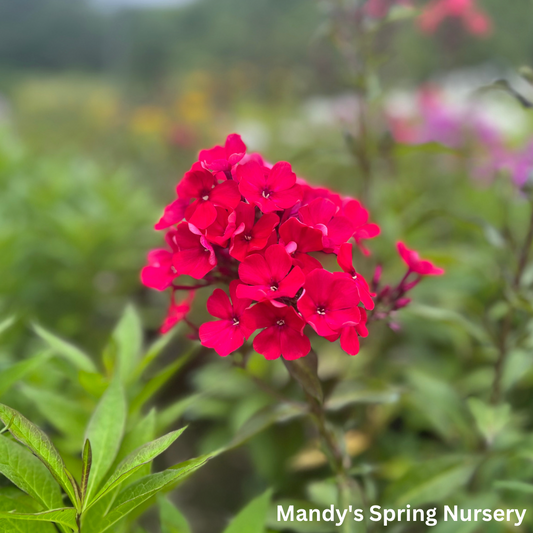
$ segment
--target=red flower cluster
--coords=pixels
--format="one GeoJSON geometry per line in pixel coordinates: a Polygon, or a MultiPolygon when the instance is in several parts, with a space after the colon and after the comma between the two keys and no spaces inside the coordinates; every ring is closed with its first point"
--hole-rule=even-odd
{"type": "Polygon", "coordinates": [[[166,230],[167,248],[150,252],[147,266],[142,270],[141,279],[146,286],[159,290],[172,289],[172,302],[163,332],[185,317],[190,307],[190,297],[178,304],[174,303],[175,290],[191,290],[219,283],[229,286],[229,295],[221,289],[215,289],[207,303],[208,310],[217,320],[201,324],[198,337],[204,346],[215,349],[219,355],[226,356],[241,347],[246,339],[260,329],[253,342],[254,349],[269,359],[296,359],[309,353],[311,346],[304,329],[307,324],[318,334],[332,342],[338,339],[346,352],[353,355],[359,351],[359,336],[366,336],[366,311],[375,308],[366,280],[353,268],[351,239],[367,254],[362,241],[379,235],[379,226],[368,222],[369,212],[356,200],[341,196],[323,188],[315,188],[296,176],[287,161],[269,165],[256,154],[246,155],[246,147],[239,135],[231,134],[224,145],[200,152],[199,159],[185,175],[177,187],[178,198],[167,206],[155,229],[166,230]],[[319,261],[324,254],[335,254],[342,272],[328,272],[319,261]],[[175,285],[175,279],[186,274],[203,282],[190,286],[175,285]]]}

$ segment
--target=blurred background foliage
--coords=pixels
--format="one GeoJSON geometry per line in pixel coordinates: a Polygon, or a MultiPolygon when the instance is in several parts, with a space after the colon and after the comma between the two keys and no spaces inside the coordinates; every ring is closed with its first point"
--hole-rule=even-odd
{"type": "MultiPolygon", "coordinates": [[[[137,305],[146,344],[154,339],[164,313],[165,298],[141,287],[138,276],[147,251],[163,242],[151,228],[199,149],[219,143],[232,131],[240,132],[251,150],[259,150],[270,160],[289,160],[299,175],[347,194],[363,195],[383,234],[371,244],[372,257],[357,262],[368,277],[377,263],[385,265],[384,277],[392,282],[404,272],[393,246],[400,238],[448,270],[445,277],[428,280],[415,289],[416,302],[398,314],[399,333],[377,323],[358,357],[348,358],[336,345],[319,345],[320,373],[328,396],[327,409],[354,463],[353,473],[365,490],[368,502],[391,505],[450,505],[527,508],[527,494],[504,482],[530,482],[533,478],[533,447],[531,409],[533,376],[531,302],[532,268],[526,269],[519,297],[509,284],[515,265],[512,246],[525,238],[530,208],[528,196],[511,185],[505,173],[493,182],[473,179],[466,152],[431,142],[418,146],[395,144],[381,116],[373,115],[375,165],[371,183],[366,185],[353,153],[357,107],[353,76],[334,47],[335,29],[332,3],[307,0],[197,0],[178,5],[132,7],[77,0],[3,0],[0,9],[0,315],[17,319],[2,335],[0,397],[51,432],[58,447],[76,464],[84,423],[106,383],[105,361],[113,361],[107,339],[128,302],[137,305]],[[33,321],[79,346],[104,366],[92,376],[49,354],[30,326],[33,321]],[[507,404],[489,405],[502,320],[510,307],[519,308],[502,384],[507,404]]],[[[197,533],[222,531],[231,516],[254,496],[273,486],[276,500],[300,500],[327,506],[336,498],[326,462],[313,432],[289,401],[281,411],[269,394],[256,386],[255,376],[293,400],[301,395],[280,361],[268,363],[254,353],[248,374],[212,353],[201,352],[182,365],[171,365],[187,348],[182,332],[171,339],[145,380],[155,379],[142,405],[156,405],[163,420],[159,433],[185,420],[191,425],[177,445],[178,457],[166,454],[166,464],[225,445],[241,432],[252,436],[247,445],[216,458],[174,497],[197,533]]],[[[408,19],[376,32],[376,70],[384,87],[395,86],[401,107],[411,107],[419,84],[435,83],[463,94],[500,77],[509,79],[521,65],[532,65],[531,0],[481,2],[495,23],[491,37],[477,41],[450,23],[433,36],[424,35],[408,19]],[[384,52],[394,42],[392,55],[384,52]]],[[[482,110],[504,126],[512,147],[528,142],[532,129],[531,111],[503,92],[481,101],[482,110]]],[[[505,532],[504,524],[472,525],[460,532],[505,532]]],[[[377,86],[369,106],[397,100],[377,86]]],[[[293,525],[291,531],[328,532],[327,526],[293,525]]],[[[205,294],[198,294],[197,319],[204,317],[205,294]]],[[[412,526],[394,531],[425,531],[425,525],[412,526]]],[[[527,516],[521,532],[533,527],[533,517],[527,516]]],[[[150,514],[144,527],[158,532],[150,514]]],[[[433,531],[451,532],[442,523],[433,531]]]]}

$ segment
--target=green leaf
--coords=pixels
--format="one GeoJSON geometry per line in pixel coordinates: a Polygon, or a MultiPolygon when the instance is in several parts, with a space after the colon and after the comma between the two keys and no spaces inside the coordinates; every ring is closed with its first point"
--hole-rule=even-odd
{"type": "Polygon", "coordinates": [[[267,490],[265,493],[251,501],[231,522],[223,533],[264,533],[266,525],[267,514],[272,494],[272,490],[267,490]]]}
{"type": "Polygon", "coordinates": [[[185,428],[172,432],[154,441],[147,443],[131,453],[121,462],[91,503],[92,504],[107,493],[112,490],[141,468],[144,465],[149,463],[167,449],[183,432],[185,428]]]}
{"type": "Polygon", "coordinates": [[[51,522],[69,527],[72,529],[77,529],[76,518],[76,512],[74,508],[60,508],[37,513],[0,512],[0,519],[4,519],[28,521],[32,521],[51,522]]]}
{"type": "Polygon", "coordinates": [[[489,405],[485,403],[477,398],[470,398],[468,401],[469,408],[475,420],[478,429],[483,436],[487,444],[491,445],[496,437],[502,432],[509,423],[511,418],[511,407],[509,404],[497,405],[489,405]]]}
{"type": "Polygon", "coordinates": [[[502,480],[494,482],[494,488],[498,489],[515,491],[524,493],[529,494],[533,494],[533,484],[519,481],[511,481],[502,480]]]}
{"type": "Polygon", "coordinates": [[[101,521],[100,528],[100,533],[104,532],[139,506],[166,487],[183,479],[205,464],[213,455],[207,455],[186,462],[159,473],[149,475],[130,485],[120,492],[114,503],[114,506],[101,521]]]}
{"type": "Polygon", "coordinates": [[[403,477],[389,486],[385,495],[385,500],[398,507],[402,507],[408,504],[415,506],[438,502],[444,500],[467,483],[475,468],[477,462],[469,459],[449,457],[416,463],[403,477]]]}
{"type": "Polygon", "coordinates": [[[132,401],[130,411],[134,413],[141,409],[141,407],[157,393],[176,373],[179,370],[189,361],[198,350],[196,347],[187,352],[173,362],[148,381],[132,401]]]}
{"type": "MultiPolygon", "coordinates": [[[[37,522],[39,523],[21,521],[16,519],[0,518],[0,531],[7,533],[57,533],[57,531],[53,524],[44,522],[37,522]]],[[[25,504],[21,501],[0,495],[0,513],[8,513],[15,509],[20,512],[31,513],[32,511],[31,507],[25,504]]]]}
{"type": "Polygon", "coordinates": [[[127,408],[122,384],[118,379],[114,379],[102,397],[88,425],[85,438],[91,441],[92,458],[91,474],[88,479],[86,499],[90,501],[113,463],[118,452],[124,432],[127,408]]]}
{"type": "Polygon", "coordinates": [[[23,394],[32,401],[37,409],[47,421],[64,435],[71,436],[76,440],[78,449],[82,442],[79,437],[83,435],[88,416],[87,412],[78,402],[65,402],[65,396],[48,390],[40,389],[24,384],[21,387],[23,394]]]}
{"type": "Polygon", "coordinates": [[[51,351],[45,351],[29,359],[22,361],[2,370],[0,374],[0,396],[6,392],[16,383],[24,378],[28,374],[49,359],[51,355],[51,351]]]}
{"type": "Polygon", "coordinates": [[[133,306],[128,305],[123,314],[112,335],[112,339],[115,344],[118,367],[121,378],[124,382],[128,379],[136,367],[142,346],[142,327],[140,319],[137,312],[133,306]]]}
{"type": "Polygon", "coordinates": [[[79,369],[88,372],[97,372],[96,366],[88,355],[75,346],[60,338],[35,323],[33,329],[47,344],[57,355],[62,357],[71,363],[79,369]]]}
{"type": "Polygon", "coordinates": [[[84,446],[82,457],[82,472],[80,489],[81,491],[81,498],[83,504],[86,500],[88,481],[92,465],[92,451],[90,441],[89,439],[86,439],[84,446]]]}
{"type": "Polygon", "coordinates": [[[66,468],[62,458],[47,436],[39,428],[29,421],[18,412],[10,407],[0,404],[0,418],[15,438],[30,449],[47,467],[58,482],[63,488],[75,506],[80,505],[80,499],[79,490],[73,477],[66,468]]]}
{"type": "Polygon", "coordinates": [[[114,471],[118,466],[130,453],[156,438],[156,411],[154,407],[128,431],[123,439],[120,449],[113,466],[114,471]]]}
{"type": "Polygon", "coordinates": [[[6,319],[5,319],[0,322],[0,335],[4,333],[7,330],[13,325],[15,321],[15,317],[10,317],[6,319]]]}
{"type": "Polygon", "coordinates": [[[294,379],[299,382],[306,393],[314,398],[321,404],[323,400],[323,394],[321,384],[317,374],[318,368],[318,359],[315,352],[311,351],[306,357],[290,361],[283,359],[283,361],[289,372],[294,379]]]}
{"type": "Polygon", "coordinates": [[[2,474],[23,491],[39,502],[46,508],[52,508],[61,507],[63,503],[59,486],[50,472],[44,464],[28,450],[19,444],[4,436],[0,436],[0,473],[2,474]]]}
{"type": "Polygon", "coordinates": [[[167,498],[161,497],[158,502],[161,527],[161,533],[191,533],[191,530],[187,520],[183,515],[167,498]]]}

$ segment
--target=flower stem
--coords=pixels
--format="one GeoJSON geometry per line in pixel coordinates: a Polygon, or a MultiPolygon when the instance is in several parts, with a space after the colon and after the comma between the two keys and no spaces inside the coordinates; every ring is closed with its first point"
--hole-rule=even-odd
{"type": "MultiPolygon", "coordinates": [[[[511,328],[514,309],[510,308],[503,321],[498,342],[498,358],[495,365],[495,372],[491,397],[491,402],[494,406],[502,401],[502,385],[503,375],[508,354],[508,339],[511,328]]],[[[519,257],[517,270],[513,279],[512,288],[518,291],[527,264],[531,248],[533,244],[533,204],[532,202],[529,226],[519,257]]]]}

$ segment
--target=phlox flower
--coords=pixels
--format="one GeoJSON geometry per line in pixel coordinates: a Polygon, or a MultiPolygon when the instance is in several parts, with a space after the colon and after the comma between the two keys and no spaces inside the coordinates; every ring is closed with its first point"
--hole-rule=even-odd
{"type": "Polygon", "coordinates": [[[225,357],[242,346],[245,339],[249,338],[255,328],[248,309],[253,300],[237,297],[236,290],[239,282],[235,280],[229,284],[230,299],[222,289],[216,289],[207,301],[207,309],[210,314],[220,320],[203,323],[199,329],[199,336],[203,345],[209,348],[213,348],[220,356],[225,357]]]}
{"type": "Polygon", "coordinates": [[[193,226],[182,221],[171,235],[171,239],[177,250],[173,255],[173,266],[178,275],[188,275],[196,279],[201,279],[216,266],[217,262],[214,251],[212,246],[201,232],[193,226]]]}
{"type": "Polygon", "coordinates": [[[321,336],[328,336],[335,335],[344,325],[355,325],[360,322],[361,314],[358,306],[359,300],[357,287],[353,280],[349,279],[343,274],[329,272],[323,269],[317,269],[306,276],[303,295],[298,302],[298,308],[309,325],[321,336]]]}
{"type": "Polygon", "coordinates": [[[246,147],[239,134],[230,134],[227,138],[224,146],[218,145],[210,149],[200,151],[198,160],[204,168],[214,172],[227,172],[231,171],[232,166],[237,164],[242,160],[246,152],[246,147]]]}
{"type": "Polygon", "coordinates": [[[305,282],[305,276],[300,268],[292,266],[292,260],[290,256],[282,245],[276,244],[266,248],[264,256],[260,254],[253,254],[246,257],[239,267],[239,275],[242,282],[237,288],[237,295],[242,298],[248,298],[256,301],[271,300],[274,305],[284,305],[275,301],[281,298],[293,298],[305,282]]]}
{"type": "Polygon", "coordinates": [[[398,242],[397,245],[398,252],[408,267],[409,271],[423,276],[432,275],[440,275],[444,274],[445,270],[434,265],[428,260],[421,259],[417,251],[408,249],[403,242],[398,242]]]}
{"type": "Polygon", "coordinates": [[[357,273],[353,265],[353,251],[352,253],[353,245],[350,243],[343,243],[340,247],[337,257],[337,262],[344,272],[349,275],[350,278],[354,280],[357,288],[359,298],[366,309],[370,310],[374,309],[374,302],[368,284],[362,275],[357,273]]]}
{"type": "Polygon", "coordinates": [[[235,211],[236,217],[235,225],[236,229],[232,238],[229,251],[231,256],[240,261],[244,260],[247,255],[255,251],[262,250],[266,245],[274,229],[279,224],[279,217],[274,213],[270,213],[263,216],[256,221],[256,210],[253,205],[242,202],[240,202],[235,211]]]}
{"type": "Polygon", "coordinates": [[[141,281],[146,286],[161,291],[167,289],[178,275],[177,271],[173,266],[173,257],[172,253],[164,249],[157,249],[149,252],[148,257],[148,265],[144,267],[141,272],[141,281]]]}
{"type": "Polygon", "coordinates": [[[310,227],[318,229],[322,232],[323,250],[328,251],[337,251],[340,245],[348,240],[353,234],[355,229],[353,225],[347,217],[339,214],[340,208],[331,201],[326,198],[317,198],[308,204],[303,206],[299,210],[299,218],[301,222],[310,227]]]}
{"type": "Polygon", "coordinates": [[[216,206],[228,209],[234,209],[238,204],[241,198],[236,182],[232,180],[226,180],[221,183],[217,183],[215,176],[209,171],[204,169],[194,170],[187,173],[177,187],[177,191],[180,198],[194,201],[186,208],[184,216],[188,222],[201,229],[204,229],[211,225],[216,219],[217,215],[216,206]]]}
{"type": "Polygon", "coordinates": [[[164,334],[168,332],[180,322],[186,318],[191,309],[191,305],[194,299],[195,294],[194,291],[190,291],[188,295],[180,302],[176,303],[174,297],[175,295],[173,291],[170,306],[165,319],[159,331],[164,334]]]}
{"type": "MultiPolygon", "coordinates": [[[[216,284],[226,285],[228,291],[216,287],[207,301],[207,310],[216,320],[204,322],[197,329],[200,342],[224,357],[244,346],[245,341],[253,337],[253,348],[267,359],[283,358],[291,360],[306,356],[311,350],[310,340],[304,333],[305,326],[332,342],[340,339],[341,348],[353,356],[359,351],[359,338],[368,335],[366,310],[374,310],[373,294],[362,276],[356,272],[352,262],[353,242],[368,253],[361,242],[379,235],[379,227],[369,221],[369,213],[361,203],[320,187],[314,187],[297,177],[287,161],[269,165],[257,154],[245,155],[246,147],[238,135],[231,134],[224,145],[202,151],[198,160],[186,174],[176,188],[178,196],[165,210],[155,228],[165,230],[168,248],[154,250],[148,254],[148,265],[141,271],[141,280],[148,287],[158,290],[172,289],[171,304],[161,330],[165,332],[183,320],[196,329],[187,318],[195,291],[216,284]],[[328,272],[320,261],[327,255],[335,255],[343,272],[328,272]],[[194,285],[177,284],[175,279],[183,274],[202,281],[194,285]],[[176,303],[175,294],[179,291],[189,291],[189,296],[176,303]]],[[[405,293],[411,286],[405,280],[395,292],[386,287],[375,298],[387,303],[389,311],[380,311],[382,316],[406,303],[405,293]]],[[[419,260],[415,252],[402,249],[404,259],[409,260],[409,272],[440,273],[440,269],[424,267],[430,262],[419,260]]]]}
{"type": "Polygon", "coordinates": [[[239,189],[242,195],[251,203],[259,207],[263,213],[269,213],[290,208],[300,201],[302,194],[300,187],[296,183],[296,175],[292,172],[291,165],[286,162],[279,162],[269,169],[252,160],[237,168],[237,175],[239,182],[239,189]]]}
{"type": "Polygon", "coordinates": [[[250,316],[255,329],[263,329],[254,339],[253,346],[255,350],[269,360],[276,359],[282,356],[289,361],[303,357],[309,353],[311,346],[309,339],[303,332],[305,322],[292,307],[276,307],[270,302],[264,302],[256,305],[250,309],[250,316]]]}

